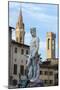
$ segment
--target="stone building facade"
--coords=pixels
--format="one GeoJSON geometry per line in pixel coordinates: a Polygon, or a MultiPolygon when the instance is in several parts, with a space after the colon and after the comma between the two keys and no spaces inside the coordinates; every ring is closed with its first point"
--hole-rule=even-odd
{"type": "Polygon", "coordinates": [[[51,86],[58,85],[58,58],[56,59],[51,59],[48,61],[44,61],[40,66],[40,78],[43,82],[45,87],[46,86],[51,86]]]}
{"type": "Polygon", "coordinates": [[[12,30],[9,26],[9,79],[8,77],[9,83],[8,82],[9,86],[9,89],[12,85],[16,87],[18,84],[20,79],[22,79],[26,78],[26,68],[27,60],[29,52],[29,50],[30,50],[28,45],[24,44],[24,39],[25,33],[23,20],[22,11],[20,8],[20,13],[16,26],[16,40],[14,40],[16,41],[12,40],[12,30]]]}
{"type": "Polygon", "coordinates": [[[24,44],[21,44],[17,42],[12,40],[11,45],[11,61],[10,74],[11,85],[15,85],[14,86],[18,85],[20,79],[26,78],[26,66],[29,52],[29,46],[24,44]]]}

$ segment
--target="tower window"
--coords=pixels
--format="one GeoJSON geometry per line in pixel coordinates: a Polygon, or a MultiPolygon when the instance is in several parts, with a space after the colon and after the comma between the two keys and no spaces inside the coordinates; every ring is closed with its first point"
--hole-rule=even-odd
{"type": "Polygon", "coordinates": [[[52,40],[52,48],[54,51],[54,44],[55,44],[54,40],[52,40]]]}
{"type": "Polygon", "coordinates": [[[49,50],[50,43],[50,39],[48,39],[48,48],[49,50]]]}
{"type": "Polygon", "coordinates": [[[17,74],[17,64],[14,64],[14,74],[17,74]]]}

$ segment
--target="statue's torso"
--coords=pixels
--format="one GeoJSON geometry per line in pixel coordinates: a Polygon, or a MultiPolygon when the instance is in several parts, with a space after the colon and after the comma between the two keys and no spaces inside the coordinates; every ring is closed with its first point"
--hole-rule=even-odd
{"type": "Polygon", "coordinates": [[[36,52],[38,52],[38,43],[37,45],[38,41],[38,37],[37,39],[36,37],[32,39],[30,46],[30,55],[33,57],[36,52]]]}
{"type": "Polygon", "coordinates": [[[30,56],[29,61],[30,59],[30,64],[28,68],[29,68],[29,71],[28,75],[30,79],[30,80],[35,81],[33,80],[37,79],[39,74],[38,73],[39,71],[38,66],[39,66],[36,60],[38,60],[34,57],[36,57],[36,52],[38,52],[39,42],[37,37],[33,37],[30,45],[30,56]],[[38,75],[37,76],[37,74],[38,74],[38,75]]]}

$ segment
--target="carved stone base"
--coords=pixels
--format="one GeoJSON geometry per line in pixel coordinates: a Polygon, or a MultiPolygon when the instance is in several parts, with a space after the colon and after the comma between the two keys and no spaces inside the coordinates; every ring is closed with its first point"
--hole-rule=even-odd
{"type": "Polygon", "coordinates": [[[29,82],[27,86],[28,87],[40,87],[44,86],[42,81],[38,80],[37,82],[29,82]]]}

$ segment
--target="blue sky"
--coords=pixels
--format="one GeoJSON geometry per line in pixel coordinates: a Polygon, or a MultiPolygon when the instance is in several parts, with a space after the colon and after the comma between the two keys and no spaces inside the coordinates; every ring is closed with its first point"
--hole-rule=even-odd
{"type": "MultiPolygon", "coordinates": [[[[46,58],[46,32],[54,32],[56,35],[56,58],[57,56],[58,48],[57,50],[58,46],[57,48],[58,44],[58,6],[57,5],[47,4],[40,4],[26,3],[11,2],[9,2],[9,25],[15,27],[16,29],[16,24],[19,16],[20,10],[20,5],[22,7],[23,21],[25,25],[25,33],[26,31],[25,36],[25,44],[31,45],[30,44],[31,39],[30,30],[31,27],[36,27],[37,35],[39,37],[40,41],[40,45],[38,46],[40,46],[39,51],[40,54],[41,52],[41,56],[44,61],[46,58]]],[[[13,39],[15,39],[15,32],[14,30],[12,37],[13,35],[13,39]]]]}

